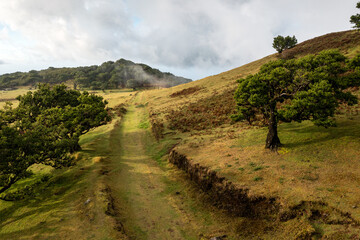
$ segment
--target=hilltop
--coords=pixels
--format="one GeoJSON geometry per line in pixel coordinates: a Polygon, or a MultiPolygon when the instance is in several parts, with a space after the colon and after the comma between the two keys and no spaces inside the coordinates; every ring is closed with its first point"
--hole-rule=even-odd
{"type": "Polygon", "coordinates": [[[85,88],[94,90],[107,89],[131,88],[156,87],[170,87],[189,82],[191,82],[191,79],[176,76],[167,72],[162,72],[145,64],[139,63],[135,63],[131,61],[123,59],[120,59],[115,62],[110,61],[102,63],[100,66],[95,65],[86,67],[66,68],[58,68],[50,67],[47,69],[38,71],[34,70],[25,73],[19,72],[1,75],[0,78],[0,89],[6,89],[22,86],[35,86],[39,83],[59,84],[66,83],[73,85],[74,88],[85,88]]]}

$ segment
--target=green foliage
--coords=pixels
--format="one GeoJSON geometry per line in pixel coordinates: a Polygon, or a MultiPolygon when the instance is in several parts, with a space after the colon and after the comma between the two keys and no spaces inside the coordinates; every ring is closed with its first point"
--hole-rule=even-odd
{"type": "Polygon", "coordinates": [[[20,102],[18,107],[14,109],[8,106],[0,112],[0,182],[1,192],[9,188],[12,184],[26,175],[27,168],[33,164],[38,163],[42,163],[56,168],[70,166],[73,160],[69,154],[79,149],[79,137],[91,129],[106,123],[110,118],[107,113],[106,104],[102,97],[90,94],[86,92],[81,93],[74,90],[67,90],[65,85],[59,85],[52,88],[48,85],[40,84],[38,90],[34,92],[30,92],[17,98],[20,102]]]}
{"type": "Polygon", "coordinates": [[[156,69],[154,69],[144,64],[137,64],[124,59],[121,59],[115,62],[109,61],[104,63],[99,66],[95,66],[71,68],[55,68],[51,67],[45,70],[37,71],[33,70],[27,73],[20,73],[20,72],[2,75],[0,77],[0,89],[10,88],[17,86],[28,85],[35,86],[39,83],[43,83],[58,84],[63,83],[69,80],[73,80],[76,87],[89,88],[95,90],[125,88],[128,81],[135,79],[136,81],[136,88],[154,86],[169,87],[192,81],[191,80],[175,76],[170,73],[164,73],[156,69]]]}
{"type": "MultiPolygon", "coordinates": [[[[357,15],[352,15],[350,18],[350,23],[354,24],[353,28],[360,29],[360,14],[355,14],[357,15]]],[[[360,2],[358,2],[356,6],[356,8],[360,9],[360,2]]]]}
{"type": "Polygon", "coordinates": [[[357,104],[357,97],[350,93],[344,90],[352,86],[359,86],[359,81],[354,80],[358,74],[358,70],[360,65],[359,56],[353,59],[346,64],[346,57],[335,50],[322,51],[317,55],[310,55],[297,60],[279,60],[270,62],[262,66],[259,73],[246,77],[248,78],[238,80],[239,84],[237,91],[235,93],[235,99],[237,103],[238,113],[232,117],[235,120],[247,120],[250,124],[260,120],[269,126],[268,138],[266,142],[266,148],[277,148],[280,144],[277,134],[277,124],[279,120],[287,122],[295,121],[300,122],[304,120],[312,120],[316,126],[330,127],[335,125],[334,116],[337,106],[341,103],[352,105],[357,104]]]}
{"type": "Polygon", "coordinates": [[[275,37],[273,43],[273,48],[274,48],[280,53],[282,53],[282,51],[293,47],[297,44],[297,40],[295,36],[291,37],[289,36],[285,37],[278,35],[280,36],[275,37]]]}
{"type": "Polygon", "coordinates": [[[143,83],[142,82],[135,79],[129,79],[128,81],[127,79],[126,86],[128,88],[132,88],[134,90],[143,86],[143,83]]]}

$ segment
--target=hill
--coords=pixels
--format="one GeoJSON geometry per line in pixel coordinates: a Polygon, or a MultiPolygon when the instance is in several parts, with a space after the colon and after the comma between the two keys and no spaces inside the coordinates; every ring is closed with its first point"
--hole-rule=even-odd
{"type": "Polygon", "coordinates": [[[99,66],[94,65],[94,66],[71,68],[57,68],[49,67],[49,69],[37,71],[33,70],[26,73],[19,72],[8,74],[0,75],[0,89],[10,89],[19,86],[35,86],[39,83],[59,84],[69,82],[76,88],[77,87],[85,88],[94,90],[107,89],[115,89],[128,87],[130,88],[153,87],[170,87],[189,82],[192,80],[176,76],[170,73],[165,73],[144,64],[138,64],[128,60],[121,59],[115,62],[109,61],[104,63],[99,66]]]}
{"type": "MultiPolygon", "coordinates": [[[[170,161],[188,173],[191,178],[215,200],[214,204],[241,216],[261,218],[263,220],[252,220],[258,229],[247,224],[240,224],[238,228],[244,238],[262,237],[287,236],[291,239],[298,237],[321,236],[337,240],[339,236],[348,238],[359,236],[360,210],[359,196],[360,172],[360,126],[359,105],[348,107],[341,106],[337,112],[337,127],[328,129],[316,127],[309,121],[298,123],[284,123],[279,126],[279,133],[284,145],[276,154],[272,153],[264,149],[267,127],[250,126],[244,123],[232,123],[230,119],[236,108],[233,96],[237,85],[236,80],[257,72],[264,63],[281,58],[296,58],[328,49],[339,49],[342,53],[351,58],[360,53],[360,34],[356,31],[346,31],[322,36],[303,42],[288,50],[284,51],[282,55],[274,54],[243,66],[223,73],[169,89],[144,92],[145,100],[144,104],[148,105],[150,119],[156,136],[165,138],[161,141],[179,140],[170,155],[170,161]],[[271,218],[276,211],[278,222],[265,222],[264,218],[271,218]],[[244,207],[248,209],[248,213],[235,211],[244,207]],[[265,234],[265,228],[274,229],[265,234]]],[[[348,89],[360,97],[359,88],[348,89]]]]}

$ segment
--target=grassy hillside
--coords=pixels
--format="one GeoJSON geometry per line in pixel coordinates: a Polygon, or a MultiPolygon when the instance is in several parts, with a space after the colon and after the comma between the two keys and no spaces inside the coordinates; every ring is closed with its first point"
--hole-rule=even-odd
{"type": "MultiPolygon", "coordinates": [[[[159,125],[165,125],[160,130],[165,137],[162,141],[178,139],[179,143],[174,150],[184,154],[195,163],[216,171],[219,175],[228,179],[240,188],[248,189],[251,196],[274,197],[284,209],[300,209],[304,201],[326,206],[327,217],[316,217],[310,213],[315,210],[310,206],[307,207],[308,214],[298,213],[307,219],[307,225],[316,236],[359,236],[360,232],[359,227],[348,231],[349,225],[342,220],[342,214],[349,214],[355,221],[360,222],[360,124],[359,105],[351,107],[342,107],[337,111],[338,127],[328,129],[317,127],[307,120],[302,123],[284,123],[279,126],[279,136],[285,146],[275,153],[264,150],[267,128],[251,127],[244,123],[231,124],[230,115],[236,110],[233,95],[237,85],[236,80],[257,72],[264,63],[279,58],[296,58],[311,53],[315,54],[321,50],[336,48],[350,58],[360,53],[360,33],[356,31],[344,31],[346,32],[333,33],[306,41],[289,50],[284,51],[282,55],[274,54],[259,60],[229,71],[197,81],[167,89],[143,92],[146,99],[143,104],[148,106],[150,118],[159,125]],[[341,214],[334,214],[334,208],[341,214]]],[[[349,89],[360,97],[359,88],[349,89]]]]}

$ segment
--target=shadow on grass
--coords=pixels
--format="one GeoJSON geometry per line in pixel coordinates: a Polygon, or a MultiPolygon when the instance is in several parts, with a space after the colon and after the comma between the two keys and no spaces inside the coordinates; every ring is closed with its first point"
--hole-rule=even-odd
{"type": "Polygon", "coordinates": [[[343,121],[339,121],[337,127],[325,128],[316,126],[309,122],[301,124],[296,123],[280,125],[279,134],[280,138],[285,147],[290,148],[294,148],[316,144],[320,144],[331,141],[337,141],[342,144],[353,141],[359,142],[360,136],[360,121],[341,120],[343,121]]]}
{"type": "Polygon", "coordinates": [[[1,210],[0,211],[0,239],[14,239],[33,238],[34,234],[39,235],[37,234],[45,233],[47,237],[50,235],[55,236],[53,232],[54,228],[62,227],[61,226],[60,222],[74,215],[69,207],[77,197],[74,196],[83,183],[82,182],[86,173],[81,173],[77,168],[55,176],[47,182],[38,187],[35,191],[35,197],[29,197],[25,200],[11,201],[12,205],[1,210]]]}

